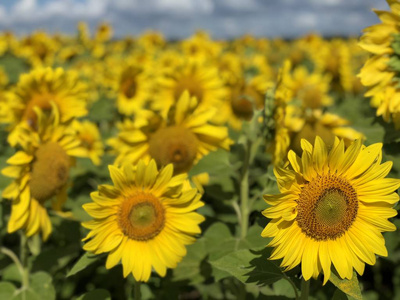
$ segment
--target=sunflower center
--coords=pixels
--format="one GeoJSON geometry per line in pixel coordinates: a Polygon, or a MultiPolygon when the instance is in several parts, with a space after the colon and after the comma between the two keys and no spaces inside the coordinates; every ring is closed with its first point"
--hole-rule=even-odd
{"type": "Polygon", "coordinates": [[[203,87],[199,81],[198,79],[193,76],[187,76],[179,79],[179,80],[176,84],[174,91],[174,95],[175,99],[179,99],[182,93],[186,90],[189,92],[190,96],[195,96],[199,104],[203,99],[204,95],[203,87]]]}
{"type": "Polygon", "coordinates": [[[45,94],[41,95],[37,95],[33,96],[31,100],[28,102],[22,117],[23,120],[26,120],[31,127],[34,128],[36,127],[37,119],[37,115],[34,109],[34,107],[38,107],[43,111],[49,111],[52,109],[51,102],[52,101],[54,100],[54,96],[49,94],[45,94]]]}
{"type": "Polygon", "coordinates": [[[165,212],[160,200],[150,193],[140,192],[127,197],[123,201],[118,214],[118,224],[124,234],[134,240],[145,241],[153,238],[159,234],[165,225],[165,212]]]}
{"type": "Polygon", "coordinates": [[[67,182],[69,175],[70,160],[69,157],[63,148],[55,142],[48,142],[48,143],[41,145],[37,150],[35,154],[35,159],[32,166],[32,170],[30,182],[29,184],[32,197],[43,203],[50,198],[56,195],[67,182]]]}
{"type": "Polygon", "coordinates": [[[126,79],[122,81],[121,86],[120,88],[123,94],[128,98],[132,98],[136,95],[137,89],[137,81],[132,77],[127,77],[129,78],[124,78],[126,79]]]}
{"type": "Polygon", "coordinates": [[[234,97],[231,102],[231,106],[233,111],[236,116],[242,119],[247,120],[251,120],[251,119],[253,115],[253,105],[251,101],[245,97],[243,96],[237,96],[239,97],[234,97]]]}
{"type": "Polygon", "coordinates": [[[358,203],[356,191],[348,181],[342,178],[333,175],[320,176],[305,184],[299,196],[298,204],[297,208],[298,212],[296,219],[301,230],[309,237],[319,241],[329,239],[333,240],[341,236],[350,228],[357,215],[358,207],[358,203]]]}
{"type": "Polygon", "coordinates": [[[189,171],[192,166],[197,154],[198,139],[189,129],[178,126],[170,126],[159,130],[150,138],[149,145],[149,153],[156,161],[159,166],[164,166],[170,163],[174,164],[174,173],[177,174],[189,171]]]}

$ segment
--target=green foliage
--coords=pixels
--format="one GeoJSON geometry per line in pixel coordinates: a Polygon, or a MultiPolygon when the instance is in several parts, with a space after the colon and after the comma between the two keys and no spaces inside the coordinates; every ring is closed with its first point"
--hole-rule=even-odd
{"type": "Polygon", "coordinates": [[[357,277],[357,274],[354,272],[351,280],[346,279],[342,279],[337,275],[333,271],[330,276],[329,280],[337,287],[346,294],[354,299],[359,300],[363,300],[362,296],[361,291],[357,277]]]}
{"type": "Polygon", "coordinates": [[[89,265],[95,262],[98,258],[96,255],[91,254],[87,252],[85,252],[79,259],[68,273],[66,276],[68,277],[74,275],[79,272],[86,268],[89,265]]]}

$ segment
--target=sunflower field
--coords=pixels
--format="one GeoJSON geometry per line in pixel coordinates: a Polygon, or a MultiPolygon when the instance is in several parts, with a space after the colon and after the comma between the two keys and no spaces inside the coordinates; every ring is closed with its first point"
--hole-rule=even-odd
{"type": "Polygon", "coordinates": [[[0,299],[50,300],[157,299],[400,299],[400,220],[397,215],[400,178],[400,1],[388,0],[390,11],[375,11],[381,22],[365,29],[360,38],[324,38],[314,33],[293,40],[258,38],[248,35],[232,40],[215,40],[202,30],[185,40],[167,41],[159,32],[147,32],[137,37],[114,38],[111,26],[103,22],[92,34],[85,23],[79,23],[76,35],[49,34],[41,30],[21,38],[10,32],[0,32],[0,299]]]}

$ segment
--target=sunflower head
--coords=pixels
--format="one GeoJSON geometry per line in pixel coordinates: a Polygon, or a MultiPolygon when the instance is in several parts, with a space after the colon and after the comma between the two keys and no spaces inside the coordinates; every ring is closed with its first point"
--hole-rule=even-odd
{"type": "MultiPolygon", "coordinates": [[[[13,128],[19,124],[24,123],[29,125],[33,128],[37,128],[37,116],[35,108],[40,108],[42,112],[50,112],[54,103],[57,108],[61,121],[65,122],[70,120],[75,117],[80,117],[87,114],[86,105],[87,96],[86,85],[80,82],[76,72],[66,72],[61,68],[54,69],[48,68],[40,68],[32,71],[30,73],[21,75],[20,79],[15,89],[12,109],[14,123],[10,125],[13,128]]],[[[10,141],[14,146],[16,141],[10,141]]]]}
{"type": "Polygon", "coordinates": [[[174,268],[186,253],[185,245],[195,242],[195,235],[200,233],[199,224],[205,219],[193,211],[202,206],[201,197],[196,188],[192,189],[186,180],[186,175],[173,176],[173,166],[170,164],[158,171],[155,161],[151,160],[148,165],[140,160],[137,166],[126,164],[120,169],[113,166],[109,167],[111,178],[115,185],[99,185],[99,191],[90,194],[94,202],[83,205],[84,209],[95,219],[82,225],[91,230],[84,240],[89,240],[84,246],[85,250],[99,254],[105,252],[109,252],[106,264],[108,270],[122,260],[124,277],[131,273],[137,281],[148,281],[153,267],[160,276],[165,276],[167,268],[174,268]]]}
{"type": "Polygon", "coordinates": [[[20,229],[24,229],[27,236],[31,236],[40,232],[43,234],[43,240],[47,239],[52,230],[46,207],[50,199],[56,198],[52,203],[52,208],[56,211],[60,211],[63,204],[66,200],[66,191],[68,184],[69,172],[72,165],[74,156],[85,156],[86,152],[82,148],[74,130],[68,124],[60,122],[57,108],[54,104],[50,114],[45,113],[37,107],[33,110],[37,112],[38,127],[35,131],[29,126],[18,126],[14,131],[18,136],[18,143],[22,149],[7,160],[8,166],[2,170],[2,174],[15,180],[3,191],[2,196],[12,200],[11,216],[8,225],[8,232],[14,232],[20,229]]]}
{"type": "Polygon", "coordinates": [[[361,140],[356,140],[346,150],[344,141],[336,138],[330,150],[320,137],[316,137],[314,146],[304,139],[301,141],[302,153],[300,158],[291,150],[288,155],[289,163],[282,168],[274,168],[281,194],[275,195],[264,195],[264,199],[271,206],[262,213],[271,220],[261,235],[273,238],[269,245],[274,248],[270,259],[283,259],[281,265],[289,270],[301,263],[302,273],[306,281],[311,277],[316,278],[320,272],[324,272],[324,283],[330,278],[332,264],[341,278],[352,279],[353,267],[359,274],[363,274],[365,263],[373,265],[375,261],[375,254],[387,257],[387,252],[381,232],[395,230],[395,226],[386,219],[398,214],[392,207],[400,199],[396,191],[400,185],[399,179],[384,178],[390,171],[392,162],[381,163],[382,157],[381,149],[383,144],[376,144],[366,147],[362,145],[361,140]]]}

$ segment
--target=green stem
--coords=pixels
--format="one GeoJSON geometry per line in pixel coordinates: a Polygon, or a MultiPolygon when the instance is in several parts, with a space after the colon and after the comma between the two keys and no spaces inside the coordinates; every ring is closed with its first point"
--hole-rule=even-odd
{"type": "Polygon", "coordinates": [[[250,157],[251,147],[251,141],[247,139],[247,142],[245,148],[245,155],[242,169],[240,187],[240,200],[241,222],[240,221],[241,229],[241,239],[244,239],[246,237],[249,224],[249,211],[250,213],[249,204],[249,185],[248,181],[249,177],[250,157]]]}
{"type": "Polygon", "coordinates": [[[28,249],[27,238],[24,233],[21,233],[20,236],[21,237],[20,244],[20,261],[23,269],[22,278],[22,287],[24,288],[28,288],[29,286],[29,275],[28,256],[29,256],[28,249]]]}
{"type": "Polygon", "coordinates": [[[21,263],[17,256],[14,252],[9,249],[4,247],[0,247],[0,252],[8,256],[14,263],[16,265],[19,272],[21,276],[22,279],[24,275],[24,268],[21,263]]]}
{"type": "Polygon", "coordinates": [[[305,281],[303,277],[302,279],[301,288],[301,298],[299,299],[303,300],[307,300],[309,295],[310,284],[310,280],[305,281]]]}
{"type": "Polygon", "coordinates": [[[141,300],[141,282],[135,280],[134,287],[134,300],[141,300]]]}

